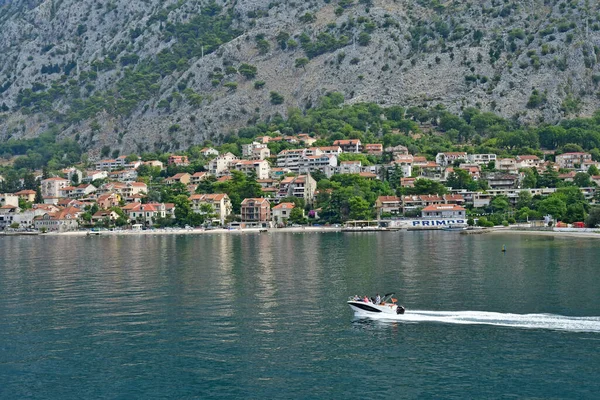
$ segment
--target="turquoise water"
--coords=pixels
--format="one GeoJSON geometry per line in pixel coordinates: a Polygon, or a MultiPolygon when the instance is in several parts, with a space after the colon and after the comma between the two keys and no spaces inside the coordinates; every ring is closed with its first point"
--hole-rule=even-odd
{"type": "Polygon", "coordinates": [[[595,399],[600,391],[600,241],[587,239],[486,235],[465,236],[448,232],[334,233],[108,237],[4,237],[0,242],[0,399],[262,398],[548,398],[595,399]],[[356,320],[345,302],[348,295],[395,291],[408,312],[402,320],[356,320]]]}

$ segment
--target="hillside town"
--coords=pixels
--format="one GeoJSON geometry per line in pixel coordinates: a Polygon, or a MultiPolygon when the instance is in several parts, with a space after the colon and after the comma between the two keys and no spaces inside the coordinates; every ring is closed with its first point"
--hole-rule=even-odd
{"type": "MultiPolygon", "coordinates": [[[[600,181],[600,164],[587,152],[545,153],[543,157],[528,154],[503,159],[494,154],[469,154],[465,152],[440,152],[433,158],[411,153],[404,145],[385,147],[379,143],[363,143],[358,139],[335,140],[322,147],[314,144],[323,141],[305,134],[284,136],[276,132],[269,136],[256,137],[249,143],[238,145],[238,156],[231,151],[231,145],[224,145],[219,149],[209,146],[197,150],[192,154],[162,154],[151,160],[134,154],[90,161],[57,171],[39,170],[13,184],[14,191],[0,194],[0,230],[34,230],[42,232],[61,232],[93,228],[145,229],[161,226],[260,228],[305,224],[343,223],[349,219],[451,218],[502,214],[500,223],[539,218],[546,214],[554,214],[555,220],[584,220],[588,204],[596,203],[600,181]],[[565,187],[584,203],[583,209],[572,210],[573,202],[565,202],[566,210],[551,202],[543,203],[565,187]],[[361,188],[365,196],[352,195],[344,200],[336,199],[336,192],[351,187],[361,188]],[[533,204],[537,198],[539,205],[537,212],[533,204]],[[270,149],[285,147],[274,154],[270,149]]],[[[0,183],[7,187],[5,178],[0,176],[0,183]]]]}

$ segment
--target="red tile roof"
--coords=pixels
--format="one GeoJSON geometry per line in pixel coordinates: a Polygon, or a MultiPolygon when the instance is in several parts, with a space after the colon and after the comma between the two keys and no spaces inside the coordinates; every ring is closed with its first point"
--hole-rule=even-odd
{"type": "Polygon", "coordinates": [[[273,209],[293,209],[295,206],[295,204],[290,202],[283,202],[273,207],[273,209]]]}

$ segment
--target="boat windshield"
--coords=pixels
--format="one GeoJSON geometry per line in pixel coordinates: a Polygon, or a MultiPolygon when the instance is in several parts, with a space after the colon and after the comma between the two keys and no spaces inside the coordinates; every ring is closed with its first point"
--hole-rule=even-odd
{"type": "Polygon", "coordinates": [[[386,293],[382,298],[381,302],[384,303],[396,303],[397,301],[397,299],[393,298],[393,297],[395,293],[386,293]]]}

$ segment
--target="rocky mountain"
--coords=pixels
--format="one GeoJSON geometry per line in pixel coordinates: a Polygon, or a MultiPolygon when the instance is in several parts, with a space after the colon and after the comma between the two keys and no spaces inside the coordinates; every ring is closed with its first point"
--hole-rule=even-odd
{"type": "Polygon", "coordinates": [[[328,91],[342,92],[347,103],[370,101],[385,105],[425,106],[443,105],[457,114],[463,107],[473,106],[527,123],[552,122],[568,116],[589,115],[600,107],[600,7],[597,1],[581,0],[326,0],[299,1],[221,0],[0,0],[0,140],[34,137],[52,126],[64,137],[72,137],[91,152],[104,146],[124,152],[179,149],[207,139],[219,141],[232,130],[279,114],[285,116],[290,108],[307,109],[328,91]]]}

